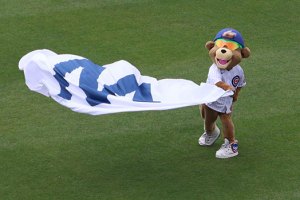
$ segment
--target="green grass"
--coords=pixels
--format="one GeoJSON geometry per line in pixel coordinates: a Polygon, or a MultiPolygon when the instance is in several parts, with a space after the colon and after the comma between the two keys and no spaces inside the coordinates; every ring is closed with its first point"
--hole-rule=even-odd
{"type": "Polygon", "coordinates": [[[164,0],[101,0],[77,1],[39,0],[0,0],[0,25],[1,31],[0,66],[0,199],[11,200],[20,199],[24,200],[111,199],[123,200],[166,199],[249,199],[275,200],[300,198],[299,115],[299,67],[298,60],[300,32],[299,25],[299,1],[260,1],[164,0]],[[196,106],[173,110],[115,114],[99,116],[91,116],[75,113],[42,96],[27,89],[22,72],[18,70],[18,61],[23,55],[32,50],[46,48],[59,53],[70,53],[87,57],[99,64],[106,64],[121,59],[127,60],[137,66],[143,74],[159,78],[182,78],[192,80],[199,83],[205,81],[211,62],[204,47],[205,42],[212,39],[217,32],[223,27],[233,27],[241,31],[253,55],[242,63],[247,79],[247,87],[242,91],[234,113],[234,120],[240,145],[239,157],[227,160],[218,160],[214,156],[222,141],[218,140],[215,146],[208,148],[201,148],[197,143],[198,138],[202,133],[203,125],[196,106]]]}

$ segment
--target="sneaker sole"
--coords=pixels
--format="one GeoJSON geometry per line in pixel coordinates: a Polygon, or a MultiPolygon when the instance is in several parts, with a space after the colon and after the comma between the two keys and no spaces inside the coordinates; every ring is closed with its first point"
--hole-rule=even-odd
{"type": "Polygon", "coordinates": [[[234,157],[238,155],[238,152],[236,152],[236,153],[228,155],[229,156],[217,155],[216,153],[216,158],[224,159],[229,158],[230,158],[234,157]]]}

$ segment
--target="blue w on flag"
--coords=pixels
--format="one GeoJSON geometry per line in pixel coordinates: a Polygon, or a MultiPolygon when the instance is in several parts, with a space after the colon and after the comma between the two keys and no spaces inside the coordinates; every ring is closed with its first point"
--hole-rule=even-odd
{"type": "Polygon", "coordinates": [[[84,113],[94,115],[122,112],[171,109],[202,104],[215,101],[222,96],[232,95],[232,92],[227,92],[213,85],[202,83],[199,85],[191,81],[182,79],[166,79],[158,80],[152,77],[141,75],[138,69],[128,62],[123,60],[102,66],[98,65],[83,57],[69,54],[58,54],[46,49],[33,51],[23,56],[19,62],[19,69],[24,71],[26,84],[30,90],[40,93],[51,98],[60,104],[71,109],[76,112],[84,113]]]}

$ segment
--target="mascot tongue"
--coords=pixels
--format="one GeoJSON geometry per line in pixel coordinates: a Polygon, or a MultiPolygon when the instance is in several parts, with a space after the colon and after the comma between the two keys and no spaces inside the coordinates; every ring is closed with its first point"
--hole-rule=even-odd
{"type": "Polygon", "coordinates": [[[218,62],[222,65],[223,65],[227,64],[228,60],[218,59],[218,62]]]}

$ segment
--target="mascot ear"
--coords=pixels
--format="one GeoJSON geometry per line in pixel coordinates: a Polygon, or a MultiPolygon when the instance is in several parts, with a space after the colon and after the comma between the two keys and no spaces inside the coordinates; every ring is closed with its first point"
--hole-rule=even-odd
{"type": "Polygon", "coordinates": [[[241,49],[241,53],[243,58],[248,58],[250,56],[251,52],[249,48],[248,47],[244,47],[246,48],[241,49]]]}
{"type": "Polygon", "coordinates": [[[208,41],[207,43],[206,41],[205,47],[209,50],[211,50],[215,45],[213,41],[208,41]]]}

